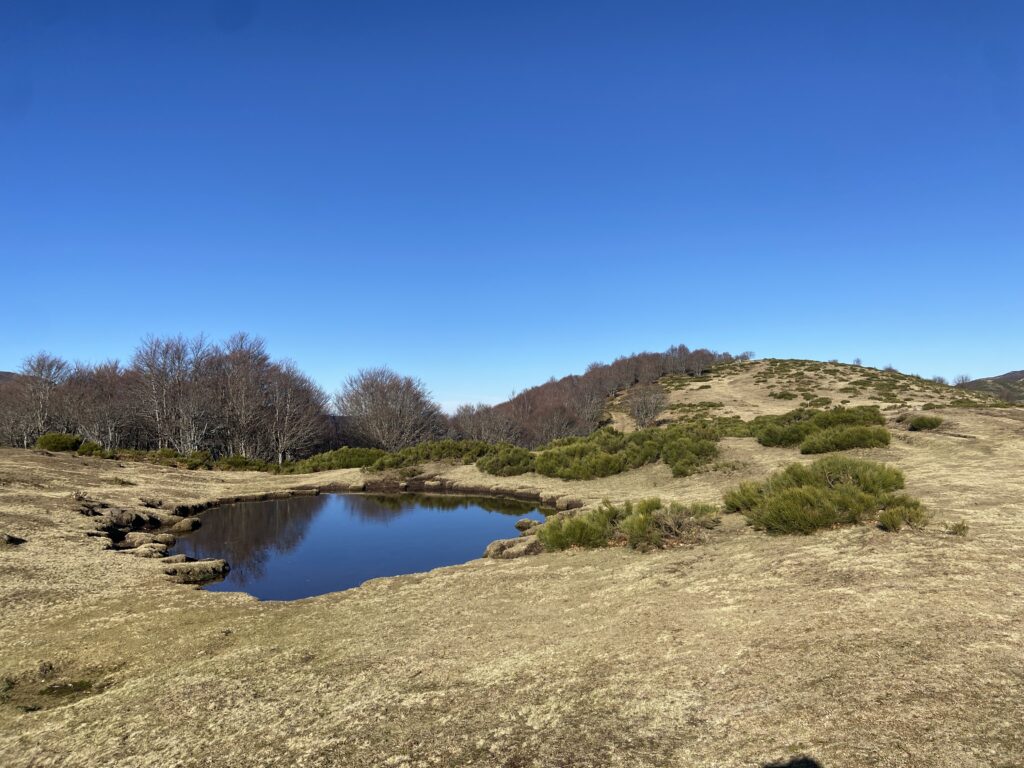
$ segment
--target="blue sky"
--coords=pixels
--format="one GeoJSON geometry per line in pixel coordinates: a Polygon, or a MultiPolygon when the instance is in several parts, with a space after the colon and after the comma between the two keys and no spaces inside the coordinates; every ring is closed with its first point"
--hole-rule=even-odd
{"type": "Polygon", "coordinates": [[[274,356],[291,358],[331,391],[358,367],[385,364],[423,379],[446,406],[465,400],[499,400],[516,390],[618,355],[678,343],[767,356],[853,359],[926,375],[990,375],[1024,367],[1024,4],[1017,2],[437,2],[72,2],[0,2],[0,259],[5,289],[0,307],[0,369],[15,369],[24,356],[42,348],[72,359],[126,358],[144,333],[204,333],[218,339],[240,328],[265,337],[274,356]]]}

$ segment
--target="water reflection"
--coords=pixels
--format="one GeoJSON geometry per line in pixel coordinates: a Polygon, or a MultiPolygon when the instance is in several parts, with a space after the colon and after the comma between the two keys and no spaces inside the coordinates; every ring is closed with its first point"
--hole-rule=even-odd
{"type": "Polygon", "coordinates": [[[180,538],[174,550],[196,557],[223,557],[232,567],[226,580],[206,587],[215,590],[242,590],[264,599],[294,599],[352,587],[370,578],[416,572],[478,558],[490,540],[516,535],[513,520],[523,516],[543,519],[536,505],[506,500],[428,495],[324,495],[270,501],[237,503],[210,510],[202,515],[203,525],[196,532],[180,538]]]}

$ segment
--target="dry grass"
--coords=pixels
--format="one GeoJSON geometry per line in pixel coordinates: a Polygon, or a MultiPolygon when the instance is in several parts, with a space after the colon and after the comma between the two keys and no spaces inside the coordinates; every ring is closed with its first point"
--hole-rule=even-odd
{"type": "MultiPolygon", "coordinates": [[[[1020,766],[1024,759],[1024,412],[944,409],[945,429],[936,433],[895,432],[890,447],[853,453],[897,465],[936,519],[928,529],[892,535],[866,525],[803,537],[768,537],[729,514],[704,545],[639,554],[622,548],[549,554],[509,561],[480,561],[419,575],[376,580],[354,590],[291,603],[261,603],[242,594],[205,592],[169,582],[158,561],[108,551],[84,534],[96,521],[78,514],[72,492],[142,510],[141,499],[189,502],[317,483],[357,481],[358,470],[344,470],[308,477],[201,472],[0,450],[0,530],[28,541],[0,548],[0,760],[3,766],[110,766],[289,765],[326,766],[751,766],[808,753],[828,768],[879,766],[1020,766]],[[946,536],[944,522],[969,522],[970,536],[946,536]]],[[[716,501],[722,489],[804,458],[793,449],[762,448],[750,439],[726,439],[718,470],[680,479],[660,465],[588,483],[535,477],[493,478],[466,466],[445,469],[445,475],[467,486],[529,488],[593,503],[660,496],[664,501],[716,501]]],[[[686,396],[723,402],[745,417],[791,409],[743,371],[686,396]]]]}

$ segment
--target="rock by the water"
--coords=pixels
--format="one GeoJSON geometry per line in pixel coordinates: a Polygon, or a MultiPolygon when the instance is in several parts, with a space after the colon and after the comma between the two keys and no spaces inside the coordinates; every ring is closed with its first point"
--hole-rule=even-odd
{"type": "Polygon", "coordinates": [[[177,563],[165,569],[165,573],[181,583],[200,584],[223,577],[230,569],[226,561],[218,559],[212,559],[181,563],[177,563]]]}
{"type": "Polygon", "coordinates": [[[192,517],[186,517],[179,522],[173,525],[170,530],[172,534],[181,534],[188,533],[195,530],[201,526],[201,522],[198,518],[192,517]]]}
{"type": "Polygon", "coordinates": [[[146,543],[129,550],[127,552],[137,557],[152,558],[162,558],[166,553],[168,548],[165,544],[151,543],[146,543]]]}
{"type": "Polygon", "coordinates": [[[153,534],[137,531],[129,531],[124,537],[121,544],[123,548],[134,548],[155,542],[155,538],[153,534]]]}
{"type": "Polygon", "coordinates": [[[538,521],[528,518],[524,518],[519,520],[515,524],[515,528],[520,531],[526,531],[540,524],[538,521]]]}
{"type": "Polygon", "coordinates": [[[488,545],[484,554],[484,558],[503,559],[512,559],[524,556],[538,554],[545,550],[537,535],[527,535],[519,538],[497,540],[488,545]]]}

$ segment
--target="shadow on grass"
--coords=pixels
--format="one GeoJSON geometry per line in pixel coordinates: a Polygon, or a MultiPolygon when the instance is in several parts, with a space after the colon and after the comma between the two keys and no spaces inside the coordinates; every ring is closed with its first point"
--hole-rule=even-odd
{"type": "Polygon", "coordinates": [[[783,761],[767,763],[763,764],[762,768],[825,768],[820,762],[813,758],[805,756],[800,756],[783,761]]]}

